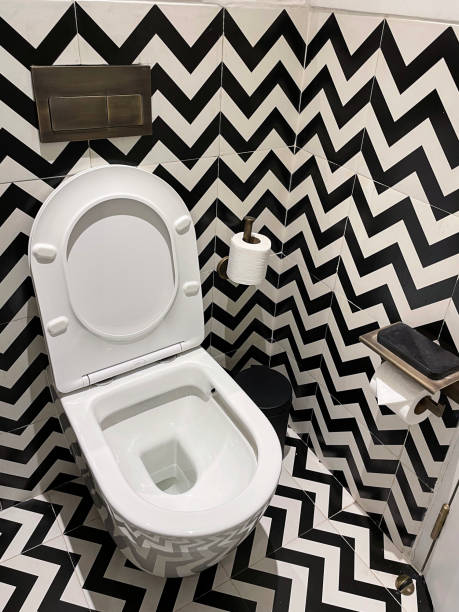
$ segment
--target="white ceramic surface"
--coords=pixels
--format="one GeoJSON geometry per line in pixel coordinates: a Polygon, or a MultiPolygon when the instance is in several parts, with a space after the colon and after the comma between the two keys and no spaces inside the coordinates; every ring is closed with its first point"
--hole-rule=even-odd
{"type": "Polygon", "coordinates": [[[282,459],[277,435],[263,414],[220,365],[199,345],[203,337],[203,312],[194,228],[184,202],[164,181],[138,168],[114,165],[86,171],[63,183],[44,203],[32,227],[29,254],[31,269],[57,387],[63,394],[60,401],[75,437],[74,450],[104,522],[122,552],[137,566],[158,576],[184,576],[197,573],[219,561],[248,535],[266,508],[278,483],[282,459]]]}
{"type": "Polygon", "coordinates": [[[103,384],[61,397],[61,402],[74,432],[88,468],[87,475],[104,522],[125,555],[135,564],[156,575],[183,576],[197,572],[219,561],[244,539],[259,519],[274,493],[280,473],[281,461],[280,445],[273,429],[254,403],[204,349],[196,348],[164,362],[154,364],[103,384]]]}
{"type": "Polygon", "coordinates": [[[167,355],[158,352],[180,345],[168,354],[200,345],[204,336],[203,314],[196,240],[193,224],[185,204],[178,194],[161,179],[139,168],[114,165],[87,170],[65,181],[50,195],[41,208],[32,227],[29,245],[30,266],[57,388],[65,393],[118,373],[120,364],[136,359],[145,359],[144,364],[155,361],[155,351],[160,359],[167,355]],[[118,369],[100,376],[97,372],[114,367],[118,369]]]}

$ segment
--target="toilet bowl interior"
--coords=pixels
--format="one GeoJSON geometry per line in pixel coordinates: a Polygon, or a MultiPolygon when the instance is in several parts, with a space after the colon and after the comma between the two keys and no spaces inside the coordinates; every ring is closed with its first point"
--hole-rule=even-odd
{"type": "Polygon", "coordinates": [[[180,369],[180,381],[167,375],[157,385],[158,392],[133,404],[121,402],[115,410],[109,410],[103,404],[95,407],[96,416],[106,442],[117,462],[121,472],[132,489],[139,495],[154,505],[173,510],[198,511],[216,507],[237,496],[249,486],[257,467],[257,455],[255,446],[250,437],[232,417],[231,412],[223,399],[202,372],[192,367],[180,369]]]}

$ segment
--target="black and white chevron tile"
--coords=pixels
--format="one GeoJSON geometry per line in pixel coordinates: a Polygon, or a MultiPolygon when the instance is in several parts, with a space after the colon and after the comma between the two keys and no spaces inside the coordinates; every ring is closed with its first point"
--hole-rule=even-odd
{"type": "Polygon", "coordinates": [[[430,417],[421,424],[409,428],[388,409],[377,405],[369,382],[379,361],[358,340],[359,335],[400,319],[422,330],[434,340],[438,338],[446,312],[453,304],[451,298],[457,278],[459,248],[458,237],[459,222],[455,216],[437,217],[431,206],[392,189],[386,189],[378,193],[378,186],[368,179],[358,176],[355,182],[343,243],[321,366],[316,376],[324,403],[311,425],[311,439],[317,452],[329,457],[326,464],[336,473],[337,469],[343,473],[342,479],[362,506],[379,522],[383,513],[386,524],[394,538],[408,555],[418,533],[457,424],[457,410],[445,397],[447,408],[442,419],[430,417]]]}
{"type": "Polygon", "coordinates": [[[45,490],[52,483],[61,483],[76,477],[79,473],[68,446],[57,417],[51,415],[48,419],[35,422],[25,427],[0,434],[0,499],[2,507],[4,508],[30,498],[45,490]]]}
{"type": "Polygon", "coordinates": [[[310,15],[310,27],[303,88],[301,102],[297,145],[330,161],[356,170],[361,160],[361,146],[369,108],[371,93],[384,22],[381,17],[357,14],[336,14],[326,10],[313,10],[310,15]]]}
{"type": "MultiPolygon", "coordinates": [[[[124,163],[132,165],[149,165],[170,160],[195,160],[199,158],[218,155],[223,21],[223,10],[216,5],[187,5],[117,2],[100,2],[83,1],[76,4],[76,12],[81,64],[121,64],[142,63],[151,66],[153,136],[91,141],[91,163],[124,163]]],[[[188,161],[190,167],[196,162],[188,161]]]]}
{"type": "Polygon", "coordinates": [[[221,113],[221,140],[220,153],[225,154],[247,152],[248,157],[253,150],[295,145],[296,127],[306,46],[307,17],[303,8],[291,7],[283,9],[272,6],[237,6],[226,9],[224,19],[223,63],[221,113]]]}
{"type": "Polygon", "coordinates": [[[319,383],[309,431],[309,442],[317,454],[348,489],[361,506],[369,513],[374,521],[388,529],[393,539],[409,558],[416,537],[419,532],[447,451],[455,433],[459,414],[455,405],[445,397],[440,398],[447,405],[442,419],[430,416],[420,424],[409,427],[387,408],[377,404],[369,383],[379,360],[357,340],[360,335],[380,326],[366,310],[361,310],[347,300],[339,285],[335,290],[320,369],[309,373],[319,383]]]}
{"type": "MultiPolygon", "coordinates": [[[[370,112],[367,117],[360,172],[389,187],[394,187],[413,198],[421,200],[448,212],[459,211],[458,201],[459,179],[457,172],[459,153],[457,109],[459,79],[457,69],[457,54],[459,50],[459,27],[445,24],[410,20],[388,19],[385,23],[381,44],[381,48],[371,94],[370,112]]],[[[437,217],[445,214],[436,211],[437,217]]]]}
{"type": "MultiPolygon", "coordinates": [[[[409,557],[457,425],[457,406],[442,397],[447,406],[443,419],[430,418],[409,428],[385,406],[378,406],[368,384],[380,360],[357,341],[360,334],[401,319],[452,350],[458,351],[457,328],[458,222],[455,201],[458,187],[457,170],[459,153],[457,111],[459,81],[454,59],[459,49],[457,26],[399,19],[379,20],[376,16],[340,14],[321,9],[312,10],[297,144],[309,154],[328,160],[322,164],[334,174],[343,166],[356,174],[335,260],[329,250],[331,268],[324,273],[309,254],[310,244],[328,247],[323,231],[309,232],[307,273],[329,283],[333,291],[324,344],[320,345],[320,365],[310,368],[306,374],[317,384],[315,401],[309,397],[304,417],[311,421],[301,425],[316,453],[405,554],[409,557]]],[[[303,213],[315,222],[320,208],[312,203],[303,213]]]]}
{"type": "MultiPolygon", "coordinates": [[[[28,239],[34,218],[43,202],[52,191],[53,187],[43,180],[33,180],[14,183],[8,182],[0,185],[0,320],[0,324],[16,319],[33,318],[37,312],[29,270],[28,259],[28,239]]],[[[51,185],[56,185],[57,179],[53,179],[51,185]]]]}
{"type": "Polygon", "coordinates": [[[43,420],[55,415],[47,381],[46,371],[48,360],[43,340],[40,322],[37,316],[30,319],[25,318],[13,321],[0,326],[0,432],[8,432],[19,429],[33,422],[43,420]]]}
{"type": "Polygon", "coordinates": [[[226,353],[237,351],[244,345],[253,345],[257,337],[267,343],[271,342],[274,319],[278,280],[282,260],[275,254],[281,251],[290,177],[290,169],[293,153],[287,148],[255,151],[247,158],[236,154],[220,156],[219,164],[218,193],[215,250],[216,258],[220,259],[228,254],[230,240],[234,233],[242,231],[242,220],[247,214],[255,217],[254,231],[267,235],[271,240],[273,253],[270,257],[267,276],[264,282],[258,287],[237,285],[214,274],[211,347],[217,352],[226,353]]]}
{"type": "Polygon", "coordinates": [[[275,496],[257,527],[242,544],[218,565],[197,575],[183,579],[161,579],[140,571],[123,557],[103,527],[85,485],[78,479],[53,487],[44,494],[0,512],[0,601],[3,609],[16,612],[30,610],[60,610],[107,612],[124,609],[134,612],[182,610],[186,612],[209,609],[239,611],[282,612],[310,609],[363,610],[431,611],[426,590],[421,577],[402,560],[396,548],[354,503],[350,495],[298,437],[290,429],[281,477],[275,496]],[[412,575],[417,591],[411,598],[401,596],[394,588],[395,576],[402,572],[412,575]]]}
{"type": "Polygon", "coordinates": [[[319,367],[326,332],[330,306],[332,298],[332,291],[328,285],[309,276],[306,265],[300,254],[295,252],[283,258],[283,268],[279,280],[272,353],[270,366],[286,373],[292,385],[294,396],[291,417],[297,432],[308,432],[312,406],[315,399],[315,388],[317,384],[310,376],[310,370],[319,367]]]}
{"type": "Polygon", "coordinates": [[[0,183],[30,179],[62,176],[89,168],[89,150],[87,142],[55,143],[39,143],[37,120],[30,76],[30,65],[80,64],[74,6],[72,0],[42,1],[30,3],[25,0],[7,0],[0,5],[0,39],[2,43],[1,83],[0,166],[0,183]]]}
{"type": "MultiPolygon", "coordinates": [[[[458,406],[449,403],[442,419],[431,418],[409,429],[390,411],[377,405],[368,384],[378,360],[357,341],[360,334],[401,318],[453,350],[459,350],[458,222],[457,192],[459,79],[455,61],[459,48],[457,25],[345,13],[299,7],[201,5],[145,2],[46,0],[5,0],[0,3],[0,38],[2,45],[0,156],[0,459],[3,472],[0,495],[4,507],[19,506],[54,483],[71,487],[77,472],[55,414],[46,380],[47,363],[27,263],[27,241],[33,219],[44,199],[65,176],[88,167],[112,162],[140,165],[164,179],[180,193],[191,212],[197,232],[206,325],[205,345],[223,366],[236,371],[254,362],[269,365],[289,375],[295,395],[291,421],[335,476],[408,556],[457,425],[458,406]],[[39,144],[29,71],[31,64],[135,63],[151,65],[153,136],[87,142],[39,144]],[[248,213],[258,218],[254,229],[270,237],[273,245],[266,281],[258,287],[237,286],[215,275],[216,262],[227,254],[230,239],[248,213]]],[[[280,573],[273,578],[270,563],[254,575],[258,590],[243,580],[226,581],[227,591],[222,590],[218,572],[200,579],[194,587],[177,587],[177,607],[205,596],[207,606],[247,610],[285,600],[286,592],[308,601],[308,587],[288,559],[305,559],[321,540],[334,559],[347,558],[348,549],[333,545],[333,531],[312,522],[310,542],[295,534],[300,544],[273,561],[280,573]]],[[[46,560],[34,560],[45,572],[54,572],[47,559],[56,558],[53,594],[37,579],[31,592],[45,595],[43,606],[92,606],[89,566],[72,558],[89,586],[82,600],[64,554],[65,542],[59,534],[48,551],[32,548],[46,560]]],[[[95,532],[84,531],[78,546],[104,556],[103,545],[92,542],[95,532]]],[[[385,592],[366,575],[364,590],[390,608],[385,592]]],[[[138,587],[131,599],[145,609],[149,587],[138,587]]],[[[26,607],[40,595],[14,592],[26,607]]],[[[113,604],[111,586],[101,597],[103,609],[113,604]]],[[[12,568],[7,597],[22,575],[12,568]]],[[[361,521],[357,512],[349,512],[348,523],[361,521]]],[[[364,610],[363,598],[351,604],[364,610]]],[[[279,549],[289,548],[282,536],[279,549]]]]}
{"type": "Polygon", "coordinates": [[[292,167],[292,178],[288,204],[283,252],[288,255],[297,251],[303,260],[310,277],[323,280],[332,288],[342,246],[342,240],[351,203],[355,174],[346,167],[335,165],[320,157],[312,155],[305,150],[297,150],[292,167]]]}
{"type": "Polygon", "coordinates": [[[310,372],[320,366],[340,252],[355,178],[353,172],[346,168],[330,164],[324,159],[313,155],[304,150],[297,150],[292,165],[292,177],[287,207],[286,224],[284,234],[282,270],[279,279],[275,322],[273,339],[281,345],[273,365],[285,361],[295,393],[293,420],[298,431],[307,431],[309,418],[311,414],[311,387],[313,383],[310,372]]]}
{"type": "Polygon", "coordinates": [[[289,437],[287,443],[283,474],[274,500],[257,528],[223,563],[234,584],[251,610],[314,610],[325,609],[368,610],[372,609],[395,610],[430,610],[429,598],[421,577],[405,563],[395,547],[352,500],[348,493],[297,437],[289,437]],[[395,576],[402,570],[412,575],[417,587],[416,594],[410,601],[394,589],[395,576]]]}
{"type": "Polygon", "coordinates": [[[371,309],[373,316],[383,324],[400,320],[415,327],[428,325],[432,334],[437,338],[455,286],[459,264],[459,217],[454,215],[437,218],[436,208],[393,189],[382,189],[370,180],[359,176],[355,183],[338,273],[339,279],[349,301],[362,308],[371,309]]]}
{"type": "Polygon", "coordinates": [[[13,320],[0,326],[0,504],[4,508],[33,497],[43,491],[53,482],[64,482],[75,477],[78,472],[57,418],[49,389],[46,370],[48,362],[38,316],[13,320]]]}

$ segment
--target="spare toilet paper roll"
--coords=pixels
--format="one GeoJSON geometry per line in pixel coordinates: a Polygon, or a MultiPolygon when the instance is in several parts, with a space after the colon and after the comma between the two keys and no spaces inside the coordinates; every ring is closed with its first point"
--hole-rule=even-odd
{"type": "Polygon", "coordinates": [[[243,240],[243,233],[238,233],[233,236],[231,240],[228,264],[227,269],[227,275],[233,282],[246,285],[256,285],[261,283],[265,279],[271,244],[270,239],[258,233],[253,233],[252,237],[258,239],[258,243],[248,243],[243,240]]]}
{"type": "MultiPolygon", "coordinates": [[[[428,391],[389,362],[383,362],[376,370],[374,376],[370,382],[370,386],[376,396],[379,405],[385,405],[395,413],[408,425],[413,425],[422,421],[427,418],[430,413],[427,411],[419,415],[414,414],[414,410],[419,401],[423,398],[429,395],[428,391]]],[[[439,392],[433,396],[434,401],[438,401],[439,397],[439,392]]]]}

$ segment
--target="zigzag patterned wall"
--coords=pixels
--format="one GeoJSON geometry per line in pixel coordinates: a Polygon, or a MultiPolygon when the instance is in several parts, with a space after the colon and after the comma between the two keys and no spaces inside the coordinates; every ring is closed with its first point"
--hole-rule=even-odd
{"type": "Polygon", "coordinates": [[[458,154],[458,27],[356,14],[348,15],[304,8],[234,7],[117,2],[4,0],[0,7],[0,39],[2,46],[0,157],[0,401],[1,496],[4,507],[30,498],[53,483],[72,479],[77,473],[54,410],[46,380],[47,360],[27,265],[27,237],[40,204],[67,175],[105,163],[138,164],[168,181],[181,195],[193,215],[198,241],[206,325],[205,345],[220,363],[237,370],[253,362],[269,364],[288,374],[296,393],[292,421],[324,462],[400,548],[410,552],[457,426],[457,406],[449,406],[442,420],[432,418],[409,430],[387,409],[377,406],[368,384],[378,360],[358,342],[359,334],[400,318],[456,350],[459,346],[457,270],[459,257],[458,154]],[[32,64],[105,64],[141,62],[151,65],[153,136],[71,143],[40,144],[30,79],[32,64]],[[218,259],[227,254],[229,240],[247,213],[258,218],[254,229],[270,237],[273,245],[266,281],[259,287],[236,286],[213,273],[218,259]]]}
{"type": "Polygon", "coordinates": [[[2,501],[4,507],[34,496],[55,481],[71,480],[77,472],[57,421],[46,379],[47,360],[27,262],[27,244],[32,222],[43,201],[68,174],[109,162],[141,165],[170,183],[182,196],[192,214],[197,234],[206,326],[205,344],[221,361],[223,353],[241,367],[252,359],[268,364],[281,259],[273,254],[266,284],[260,289],[237,287],[213,277],[217,258],[226,254],[231,233],[239,230],[245,214],[257,216],[256,229],[272,237],[275,253],[281,253],[288,190],[306,44],[307,18],[303,9],[236,8],[226,12],[216,5],[185,5],[121,2],[82,2],[37,0],[34,4],[4,1],[0,8],[0,38],[2,42],[0,161],[1,206],[0,211],[1,254],[0,281],[1,401],[2,501]],[[30,78],[30,65],[97,63],[125,64],[139,62],[151,65],[153,136],[85,142],[40,144],[30,78]]]}
{"type": "Polygon", "coordinates": [[[446,25],[317,10],[311,13],[307,55],[301,102],[297,151],[293,167],[283,251],[286,256],[280,282],[272,361],[292,374],[297,397],[292,419],[321,459],[408,557],[430,502],[449,447],[457,431],[458,407],[443,397],[447,407],[442,420],[432,416],[410,429],[387,408],[377,405],[368,383],[380,361],[357,340],[360,334],[401,319],[453,350],[458,351],[457,285],[459,265],[458,166],[459,157],[458,28],[446,25]]]}

